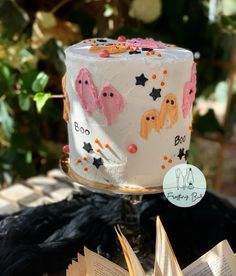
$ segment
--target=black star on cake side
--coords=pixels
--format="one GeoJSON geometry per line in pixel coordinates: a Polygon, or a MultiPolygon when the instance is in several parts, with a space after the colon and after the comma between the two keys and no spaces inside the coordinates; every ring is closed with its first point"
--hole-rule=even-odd
{"type": "Polygon", "coordinates": [[[140,85],[145,86],[146,81],[148,81],[148,77],[147,79],[143,73],[139,76],[134,77],[136,78],[136,85],[140,85]]]}
{"type": "Polygon", "coordinates": [[[160,95],[161,89],[160,88],[158,89],[153,88],[151,93],[149,95],[153,98],[154,102],[157,98],[161,97],[161,93],[160,95]]]}
{"type": "Polygon", "coordinates": [[[141,51],[133,50],[135,51],[129,51],[129,53],[130,55],[135,54],[141,54],[141,51]]]}
{"type": "Polygon", "coordinates": [[[90,143],[88,143],[84,142],[84,144],[83,149],[87,151],[89,153],[91,151],[93,151],[93,149],[90,143]]]}
{"type": "Polygon", "coordinates": [[[184,149],[185,148],[180,148],[179,151],[179,155],[178,153],[177,158],[178,156],[181,161],[184,156],[185,156],[184,149]]]}
{"type": "Polygon", "coordinates": [[[103,165],[103,161],[102,158],[92,158],[94,159],[92,164],[98,169],[99,167],[103,165]]]}

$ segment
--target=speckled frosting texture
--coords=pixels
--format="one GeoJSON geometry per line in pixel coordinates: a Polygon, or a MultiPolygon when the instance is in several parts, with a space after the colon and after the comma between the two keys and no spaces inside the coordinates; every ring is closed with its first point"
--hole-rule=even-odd
{"type": "Polygon", "coordinates": [[[85,40],[66,49],[66,71],[65,86],[68,130],[70,166],[78,175],[88,180],[111,185],[116,185],[150,187],[161,186],[164,176],[168,169],[177,164],[186,162],[190,141],[192,118],[192,105],[196,91],[196,67],[193,61],[193,56],[190,51],[170,45],[148,39],[134,39],[121,42],[105,38],[85,40]]]}

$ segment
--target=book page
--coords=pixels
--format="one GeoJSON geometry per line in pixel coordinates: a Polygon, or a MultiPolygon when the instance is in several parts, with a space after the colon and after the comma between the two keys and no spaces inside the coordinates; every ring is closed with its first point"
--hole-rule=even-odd
{"type": "Polygon", "coordinates": [[[85,260],[86,264],[86,276],[129,276],[129,273],[124,269],[112,262],[98,254],[95,253],[84,247],[85,260]]]}
{"type": "Polygon", "coordinates": [[[86,276],[86,270],[84,256],[83,256],[79,254],[78,255],[78,261],[76,261],[72,260],[72,263],[69,265],[67,270],[66,271],[66,276],[86,276]]]}
{"type": "Polygon", "coordinates": [[[236,260],[233,252],[227,240],[224,240],[218,244],[213,248],[202,256],[187,267],[183,270],[183,275],[186,276],[223,276],[221,275],[228,276],[235,276],[236,274],[236,260]]]}
{"type": "Polygon", "coordinates": [[[129,272],[129,275],[132,276],[145,276],[145,273],[136,255],[131,247],[129,243],[125,237],[122,233],[119,227],[117,229],[115,228],[117,234],[125,257],[129,272]]]}
{"type": "Polygon", "coordinates": [[[162,275],[165,276],[181,276],[183,275],[180,268],[177,260],[170,243],[167,235],[159,217],[159,215],[156,220],[156,242],[155,255],[155,259],[154,276],[158,276],[162,275]]]}

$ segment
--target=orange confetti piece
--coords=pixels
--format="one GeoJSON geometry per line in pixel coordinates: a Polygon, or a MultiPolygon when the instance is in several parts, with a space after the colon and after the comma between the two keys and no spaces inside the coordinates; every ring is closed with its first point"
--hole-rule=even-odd
{"type": "Polygon", "coordinates": [[[88,171],[88,168],[86,167],[82,170],[87,171],[88,171]]]}
{"type": "Polygon", "coordinates": [[[161,54],[159,53],[156,55],[159,57],[161,57],[161,54]]]}
{"type": "Polygon", "coordinates": [[[154,55],[155,53],[155,51],[152,51],[151,54],[154,55]]]}
{"type": "Polygon", "coordinates": [[[110,145],[108,144],[104,144],[105,149],[106,148],[110,148],[110,145]]]}
{"type": "Polygon", "coordinates": [[[161,165],[161,169],[165,170],[163,169],[165,169],[165,165],[161,165]]]}
{"type": "Polygon", "coordinates": [[[167,74],[167,70],[163,70],[163,74],[167,74]]]}
{"type": "Polygon", "coordinates": [[[78,164],[82,162],[79,158],[76,162],[78,164]]]}
{"type": "Polygon", "coordinates": [[[101,143],[100,142],[98,138],[96,138],[94,142],[97,144],[101,143]]]}
{"type": "Polygon", "coordinates": [[[148,52],[146,52],[146,56],[149,56],[151,54],[148,52]]]}
{"type": "Polygon", "coordinates": [[[169,163],[171,164],[172,163],[172,159],[169,159],[168,162],[169,163]]]}
{"type": "Polygon", "coordinates": [[[163,159],[166,160],[169,158],[166,156],[164,156],[163,159]]]}
{"type": "Polygon", "coordinates": [[[152,77],[152,79],[156,79],[157,75],[156,77],[156,74],[153,74],[152,77]]]}
{"type": "Polygon", "coordinates": [[[166,85],[164,84],[166,83],[162,81],[160,84],[162,86],[166,85]]]}
{"type": "Polygon", "coordinates": [[[98,149],[97,147],[96,152],[101,153],[101,149],[99,147],[98,149]]]}
{"type": "Polygon", "coordinates": [[[88,159],[86,155],[85,157],[84,155],[83,160],[87,160],[88,159]]]}

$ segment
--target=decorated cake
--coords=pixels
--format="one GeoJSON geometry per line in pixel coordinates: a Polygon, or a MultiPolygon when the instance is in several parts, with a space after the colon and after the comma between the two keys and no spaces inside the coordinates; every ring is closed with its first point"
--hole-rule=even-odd
{"type": "Polygon", "coordinates": [[[128,39],[121,36],[116,40],[105,38],[88,39],[69,47],[65,50],[66,58],[66,73],[62,81],[65,97],[64,118],[67,122],[69,143],[68,151],[70,174],[80,183],[92,188],[126,192],[141,192],[161,190],[164,175],[173,166],[187,161],[192,125],[192,106],[196,92],[196,68],[191,51],[150,39],[128,39]]]}

